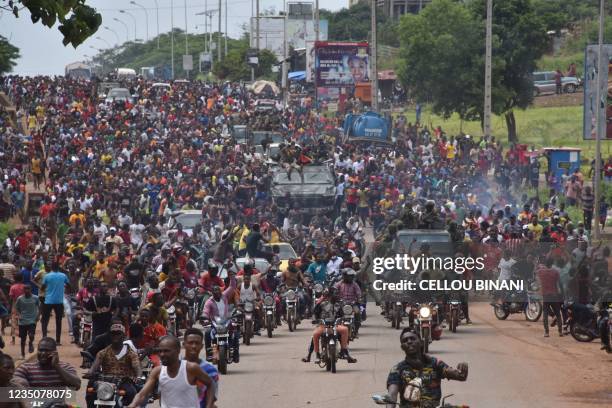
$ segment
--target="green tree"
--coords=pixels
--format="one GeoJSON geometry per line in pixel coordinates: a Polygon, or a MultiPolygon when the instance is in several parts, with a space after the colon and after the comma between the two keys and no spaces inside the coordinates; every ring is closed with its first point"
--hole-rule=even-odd
{"type": "Polygon", "coordinates": [[[0,35],[0,75],[11,72],[15,65],[16,61],[19,57],[19,49],[8,42],[6,38],[0,35]]]}
{"type": "MultiPolygon", "coordinates": [[[[249,48],[248,38],[243,38],[242,40],[236,41],[233,47],[228,50],[228,55],[213,67],[213,73],[220,79],[233,81],[246,80],[250,80],[251,76],[251,72],[250,67],[247,63],[247,52],[249,48]]],[[[277,60],[275,55],[268,50],[260,50],[259,55],[259,63],[255,70],[255,78],[269,78],[272,76],[271,67],[277,60]]]]}
{"type": "MultiPolygon", "coordinates": [[[[431,102],[435,113],[448,117],[455,112],[464,120],[484,120],[484,83],[485,27],[486,5],[485,0],[474,0],[466,4],[449,0],[435,0],[418,15],[404,15],[400,23],[401,43],[399,76],[402,83],[411,90],[418,100],[431,102]]],[[[525,109],[533,100],[533,85],[531,74],[536,68],[536,61],[542,56],[548,41],[544,24],[535,14],[530,0],[505,0],[494,4],[493,17],[492,112],[506,117],[509,141],[517,140],[514,109],[525,109]]]]}
{"type": "MultiPolygon", "coordinates": [[[[495,88],[492,93],[492,109],[494,113],[505,116],[509,141],[517,141],[516,124],[514,109],[525,109],[533,102],[533,81],[532,74],[536,69],[538,59],[542,57],[547,48],[549,41],[544,23],[536,14],[531,0],[505,0],[496,2],[493,9],[493,34],[495,38],[493,53],[497,59],[501,59],[503,66],[500,77],[495,82],[495,88]]],[[[486,0],[476,0],[470,3],[470,8],[474,16],[481,21],[481,33],[485,33],[486,7],[486,0]]],[[[483,47],[481,55],[485,53],[483,47]]]]}
{"type": "Polygon", "coordinates": [[[102,21],[101,15],[93,8],[85,4],[87,0],[0,0],[0,9],[8,10],[18,17],[24,8],[28,9],[33,23],[40,22],[51,29],[59,20],[58,30],[64,35],[63,45],[72,44],[75,48],[96,32],[102,21]]]}
{"type": "Polygon", "coordinates": [[[478,73],[480,65],[479,57],[481,37],[478,24],[473,18],[468,9],[461,4],[448,0],[439,0],[429,5],[418,15],[407,14],[401,18],[399,30],[401,43],[398,74],[402,84],[409,89],[417,100],[431,102],[433,111],[437,114],[447,118],[456,112],[463,119],[467,119],[475,99],[482,89],[478,84],[482,75],[478,73]]]}

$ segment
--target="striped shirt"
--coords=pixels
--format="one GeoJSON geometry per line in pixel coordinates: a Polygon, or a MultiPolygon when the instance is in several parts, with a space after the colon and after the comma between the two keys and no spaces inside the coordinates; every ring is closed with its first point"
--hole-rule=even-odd
{"type": "MultiPolygon", "coordinates": [[[[55,369],[51,368],[46,369],[41,367],[38,361],[31,363],[23,363],[15,370],[13,379],[18,382],[28,387],[56,388],[67,387],[68,385],[60,376],[55,369]]],[[[60,367],[71,374],[76,376],[77,374],[76,370],[70,365],[64,362],[59,362],[60,367]]]]}

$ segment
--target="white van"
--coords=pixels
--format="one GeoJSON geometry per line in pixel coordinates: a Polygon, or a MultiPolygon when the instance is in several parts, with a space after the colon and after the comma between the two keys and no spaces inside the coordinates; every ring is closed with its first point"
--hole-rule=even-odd
{"type": "Polygon", "coordinates": [[[116,75],[118,79],[131,79],[136,77],[137,75],[135,70],[130,68],[117,68],[116,71],[116,75]]]}

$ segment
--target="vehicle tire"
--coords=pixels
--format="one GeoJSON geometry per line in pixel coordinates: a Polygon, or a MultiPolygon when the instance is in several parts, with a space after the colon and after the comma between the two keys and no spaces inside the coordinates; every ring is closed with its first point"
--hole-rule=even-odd
{"type": "Polygon", "coordinates": [[[272,318],[271,316],[267,316],[266,319],[266,325],[268,338],[272,338],[273,332],[274,323],[272,318]]]}
{"type": "Polygon", "coordinates": [[[220,346],[218,351],[219,355],[219,359],[217,364],[219,372],[224,375],[227,374],[227,355],[226,346],[220,346]]]}
{"type": "Polygon", "coordinates": [[[423,328],[423,334],[422,338],[423,346],[423,353],[428,353],[429,347],[429,340],[430,336],[429,331],[431,329],[427,328],[423,328]]]}
{"type": "Polygon", "coordinates": [[[570,333],[572,337],[576,340],[580,342],[592,342],[595,338],[592,334],[580,329],[576,324],[571,324],[570,327],[570,333]]]}
{"type": "Polygon", "coordinates": [[[565,85],[563,89],[564,93],[575,93],[576,91],[576,85],[572,84],[567,84],[569,85],[565,85]]]}
{"type": "Polygon", "coordinates": [[[526,320],[532,322],[536,322],[540,319],[542,312],[542,303],[538,301],[534,301],[536,302],[529,302],[526,307],[524,312],[526,320]]]}
{"type": "Polygon", "coordinates": [[[401,316],[399,310],[395,310],[397,311],[394,311],[393,320],[395,323],[394,328],[399,330],[401,327],[401,316]]]}
{"type": "Polygon", "coordinates": [[[87,332],[83,332],[82,336],[82,340],[81,347],[84,349],[88,347],[90,343],[91,339],[91,332],[89,331],[85,331],[87,332]]]}
{"type": "Polygon", "coordinates": [[[450,324],[451,331],[454,333],[456,333],[457,329],[458,321],[457,311],[456,309],[451,311],[450,324]]]}
{"type": "Polygon", "coordinates": [[[243,335],[243,340],[245,345],[250,345],[250,342],[253,330],[252,321],[246,321],[245,324],[245,332],[243,335]]]}
{"type": "Polygon", "coordinates": [[[328,348],[328,364],[332,373],[336,373],[336,357],[337,359],[336,352],[336,345],[330,345],[328,348]]]}
{"type": "Polygon", "coordinates": [[[287,318],[288,328],[289,326],[289,331],[292,332],[294,331],[293,326],[293,318],[291,314],[288,314],[287,318]]]}
{"type": "Polygon", "coordinates": [[[497,305],[495,306],[494,307],[494,311],[495,317],[499,320],[506,320],[509,315],[509,312],[502,307],[497,305]]]}

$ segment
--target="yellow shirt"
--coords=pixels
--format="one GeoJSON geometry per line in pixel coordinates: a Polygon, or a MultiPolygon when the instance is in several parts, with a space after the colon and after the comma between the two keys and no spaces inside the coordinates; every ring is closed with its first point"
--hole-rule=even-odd
{"type": "Polygon", "coordinates": [[[536,224],[534,227],[533,223],[529,223],[527,229],[528,227],[528,230],[534,233],[534,238],[537,240],[539,240],[542,234],[543,230],[543,226],[539,224],[536,224]]]}
{"type": "Polygon", "coordinates": [[[242,250],[246,249],[246,238],[250,232],[251,231],[247,228],[244,228],[241,235],[240,234],[239,246],[238,250],[242,250]]]}
{"type": "Polygon", "coordinates": [[[69,219],[69,224],[71,225],[75,225],[78,218],[81,222],[81,225],[84,225],[86,220],[86,218],[84,214],[78,214],[74,213],[76,214],[72,214],[69,219]]]}
{"type": "Polygon", "coordinates": [[[448,144],[447,147],[447,158],[450,159],[454,159],[455,157],[455,149],[454,145],[450,144],[448,144]]]}
{"type": "Polygon", "coordinates": [[[40,159],[36,158],[32,158],[31,163],[32,174],[41,174],[41,170],[40,165],[41,162],[40,159]]]}
{"type": "Polygon", "coordinates": [[[388,210],[389,209],[393,206],[393,202],[392,201],[387,199],[384,199],[379,201],[379,207],[384,210],[388,210]]]}
{"type": "Polygon", "coordinates": [[[540,219],[544,219],[552,217],[553,213],[553,211],[549,209],[547,210],[546,210],[543,208],[539,210],[538,214],[538,218],[540,219]]]}

